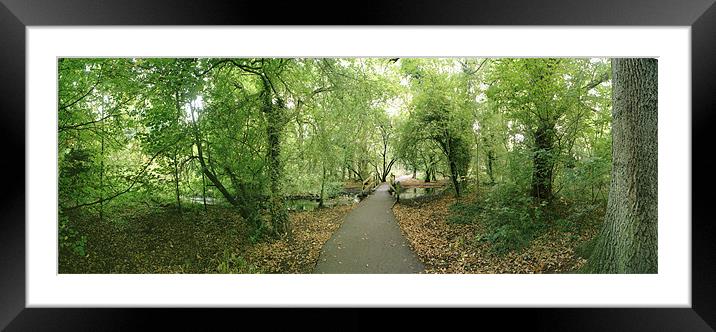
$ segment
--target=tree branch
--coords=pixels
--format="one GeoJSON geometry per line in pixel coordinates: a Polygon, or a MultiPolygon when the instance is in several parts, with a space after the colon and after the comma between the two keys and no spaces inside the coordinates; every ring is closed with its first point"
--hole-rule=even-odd
{"type": "Polygon", "coordinates": [[[588,91],[592,89],[598,85],[608,80],[611,76],[609,71],[606,71],[602,73],[602,74],[595,78],[591,81],[584,87],[583,86],[583,91],[588,91]]]}
{"type": "Polygon", "coordinates": [[[99,119],[82,123],[72,125],[62,126],[59,127],[59,132],[61,132],[65,130],[73,129],[77,129],[84,126],[90,125],[96,123],[101,122],[115,115],[109,114],[99,119]]]}
{"type": "Polygon", "coordinates": [[[101,81],[101,74],[100,77],[90,89],[86,92],[80,96],[80,97],[69,103],[64,105],[60,105],[58,111],[61,111],[66,109],[74,105],[79,102],[85,98],[91,93],[94,91],[97,86],[101,81]]]}

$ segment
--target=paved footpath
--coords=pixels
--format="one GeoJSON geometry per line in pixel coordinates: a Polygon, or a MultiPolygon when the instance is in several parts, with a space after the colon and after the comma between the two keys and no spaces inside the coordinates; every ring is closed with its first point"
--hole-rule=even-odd
{"type": "Polygon", "coordinates": [[[392,213],[392,207],[395,200],[388,192],[388,185],[383,183],[369,196],[347,215],[341,226],[326,243],[323,248],[316,267],[313,273],[349,273],[353,274],[364,273],[382,273],[392,274],[421,273],[425,268],[411,249],[392,213]]]}

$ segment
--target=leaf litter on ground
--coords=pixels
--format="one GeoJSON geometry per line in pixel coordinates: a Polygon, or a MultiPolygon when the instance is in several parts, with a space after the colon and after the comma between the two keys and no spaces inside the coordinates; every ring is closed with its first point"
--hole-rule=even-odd
{"type": "Polygon", "coordinates": [[[480,235],[485,233],[486,228],[478,219],[471,223],[447,223],[451,212],[449,207],[457,201],[454,197],[442,196],[432,201],[424,202],[419,205],[397,204],[392,208],[403,233],[409,241],[411,247],[420,258],[426,267],[426,273],[463,274],[523,274],[546,273],[573,273],[585,264],[586,260],[574,252],[579,245],[593,239],[597,232],[594,228],[587,228],[578,234],[551,229],[536,238],[525,248],[503,254],[498,254],[491,250],[489,242],[479,240],[480,235]]]}
{"type": "Polygon", "coordinates": [[[121,218],[109,221],[86,215],[75,215],[72,221],[79,232],[87,237],[86,256],[79,256],[66,249],[60,248],[59,273],[277,273],[311,273],[318,260],[322,246],[340,226],[345,216],[356,204],[352,204],[301,212],[290,212],[292,236],[281,239],[252,242],[250,238],[251,231],[236,210],[226,207],[213,207],[207,212],[188,211],[180,214],[169,209],[134,210],[121,218]]]}

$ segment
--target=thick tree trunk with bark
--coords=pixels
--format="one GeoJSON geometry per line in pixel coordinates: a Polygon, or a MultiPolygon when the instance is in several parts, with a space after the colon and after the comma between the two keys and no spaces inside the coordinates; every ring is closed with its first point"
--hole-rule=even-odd
{"type": "Polygon", "coordinates": [[[657,59],[612,59],[613,84],[612,141],[612,173],[607,212],[604,224],[587,267],[590,272],[599,273],[658,273],[657,256],[657,110],[657,59]]]}
{"type": "Polygon", "coordinates": [[[533,152],[532,192],[532,196],[537,203],[548,202],[552,199],[552,182],[554,159],[553,153],[554,149],[555,130],[553,124],[542,124],[537,129],[534,136],[535,140],[535,146],[533,152]]]}
{"type": "Polygon", "coordinates": [[[281,134],[284,123],[283,105],[273,106],[271,88],[269,80],[265,75],[262,77],[263,85],[263,111],[267,119],[267,138],[268,147],[267,156],[269,176],[270,181],[269,186],[270,195],[269,202],[269,211],[271,218],[272,231],[274,236],[283,236],[290,235],[289,217],[285,205],[281,182],[283,171],[282,164],[280,159],[281,147],[281,134]]]}

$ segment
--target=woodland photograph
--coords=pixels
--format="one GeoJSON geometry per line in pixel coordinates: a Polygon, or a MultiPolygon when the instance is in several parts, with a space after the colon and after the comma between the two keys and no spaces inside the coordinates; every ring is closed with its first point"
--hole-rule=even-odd
{"type": "Polygon", "coordinates": [[[63,274],[529,274],[658,274],[657,235],[657,171],[658,59],[652,58],[465,58],[385,57],[341,58],[57,58],[58,273],[63,274]]]}

